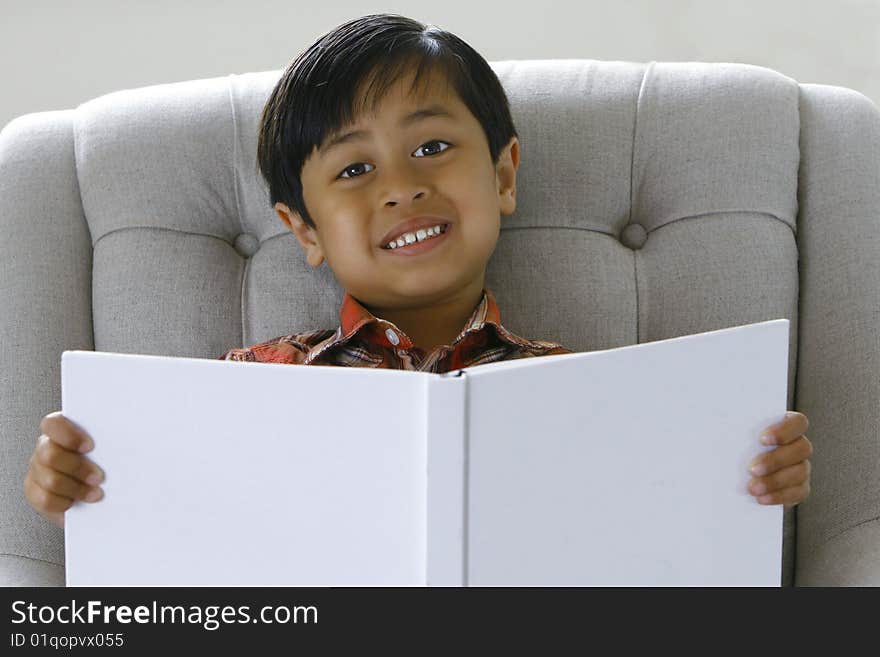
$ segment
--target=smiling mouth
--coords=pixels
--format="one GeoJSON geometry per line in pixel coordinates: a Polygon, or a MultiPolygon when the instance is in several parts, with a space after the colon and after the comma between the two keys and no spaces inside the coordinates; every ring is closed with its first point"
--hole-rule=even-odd
{"type": "MultiPolygon", "coordinates": [[[[389,247],[387,243],[380,247],[384,250],[392,251],[400,248],[404,248],[419,244],[439,237],[446,233],[448,231],[450,224],[446,223],[441,225],[440,234],[427,237],[421,240],[417,239],[413,242],[403,244],[405,245],[394,247],[396,248],[389,247]]],[[[396,241],[402,239],[402,235],[393,241],[396,241]]]]}

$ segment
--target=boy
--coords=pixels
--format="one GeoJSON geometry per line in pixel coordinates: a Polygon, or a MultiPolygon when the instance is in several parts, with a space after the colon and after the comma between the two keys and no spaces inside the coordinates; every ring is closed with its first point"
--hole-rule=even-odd
{"type": "MultiPolygon", "coordinates": [[[[257,158],[276,213],[297,238],[312,268],[326,260],[345,291],[338,328],[292,334],[222,354],[224,360],[388,368],[443,372],[493,361],[571,353],[560,344],[517,337],[501,327],[498,306],[485,284],[485,269],[500,234],[500,216],[514,213],[519,146],[503,87],[486,61],[467,44],[448,32],[397,15],[381,14],[355,19],[333,30],[301,54],[284,73],[266,103],[261,120],[257,158]]],[[[25,481],[25,494],[35,510],[62,527],[63,513],[76,500],[100,500],[103,472],[83,454],[93,447],[92,439],[57,412],[45,416],[25,481]]],[[[791,411],[768,431],[775,450],[760,453],[753,463],[765,466],[749,484],[760,503],[794,506],[808,496],[812,446],[805,436],[807,418],[791,411]]]]}

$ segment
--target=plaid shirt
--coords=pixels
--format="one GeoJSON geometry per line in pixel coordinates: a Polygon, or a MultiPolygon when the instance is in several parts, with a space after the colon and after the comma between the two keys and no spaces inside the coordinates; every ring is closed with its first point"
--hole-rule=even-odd
{"type": "Polygon", "coordinates": [[[514,335],[501,326],[499,309],[491,290],[483,287],[483,297],[452,344],[435,346],[430,352],[415,346],[410,338],[393,323],[376,317],[346,291],[340,311],[341,325],[336,329],[315,330],[277,337],[248,347],[229,349],[217,360],[311,365],[368,367],[442,373],[492,362],[531,357],[573,353],[557,343],[525,339],[514,335]]]}

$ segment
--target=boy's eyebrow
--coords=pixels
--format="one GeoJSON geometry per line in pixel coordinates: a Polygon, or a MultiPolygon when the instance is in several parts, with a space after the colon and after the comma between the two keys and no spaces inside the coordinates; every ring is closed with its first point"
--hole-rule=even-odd
{"type": "MultiPolygon", "coordinates": [[[[435,104],[421,108],[403,117],[400,122],[400,127],[405,127],[419,121],[427,118],[440,116],[450,118],[455,118],[453,114],[443,106],[439,104],[435,104]]],[[[343,133],[333,138],[318,151],[325,154],[335,147],[344,143],[365,138],[369,135],[369,132],[364,130],[356,130],[343,133]]]]}

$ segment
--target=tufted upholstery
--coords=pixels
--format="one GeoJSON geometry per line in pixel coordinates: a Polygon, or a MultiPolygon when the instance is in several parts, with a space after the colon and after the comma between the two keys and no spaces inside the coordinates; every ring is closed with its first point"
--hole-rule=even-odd
{"type": "MultiPolygon", "coordinates": [[[[791,321],[788,408],[807,413],[814,449],[811,497],[784,517],[783,585],[880,585],[880,111],[868,98],[850,89],[797,82],[773,70],[744,64],[541,60],[492,63],[508,93],[521,144],[517,213],[502,219],[502,233],[486,274],[508,328],[518,335],[555,341],[577,351],[604,349],[782,317],[791,321]]],[[[60,355],[65,348],[215,358],[223,351],[294,331],[336,327],[343,292],[325,263],[314,271],[271,207],[255,166],[256,124],[264,101],[282,71],[270,71],[118,91],[68,110],[23,115],[0,132],[0,346],[6,360],[0,382],[0,583],[63,586],[63,533],[30,509],[23,496],[22,482],[43,414],[60,409],[60,355]]]]}

